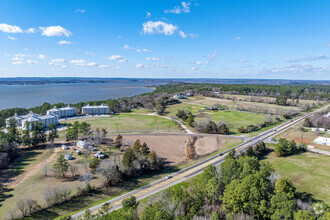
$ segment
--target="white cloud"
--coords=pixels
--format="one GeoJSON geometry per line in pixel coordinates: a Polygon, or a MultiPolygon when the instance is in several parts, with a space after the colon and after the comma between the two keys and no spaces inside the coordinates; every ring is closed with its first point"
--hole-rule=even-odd
{"type": "Polygon", "coordinates": [[[148,18],[149,16],[150,18],[151,14],[150,12],[146,12],[148,18]]]}
{"type": "Polygon", "coordinates": [[[109,65],[99,65],[99,68],[111,68],[113,66],[109,65]]]}
{"type": "Polygon", "coordinates": [[[149,61],[164,61],[164,59],[163,58],[155,57],[146,57],[146,60],[149,61]]]}
{"type": "Polygon", "coordinates": [[[71,44],[71,42],[63,40],[64,41],[59,41],[58,44],[60,45],[71,44]]]}
{"type": "Polygon", "coordinates": [[[29,51],[29,49],[28,48],[24,48],[25,51],[29,51]]]}
{"type": "Polygon", "coordinates": [[[234,40],[238,40],[242,39],[238,36],[234,38],[234,40]]]}
{"type": "Polygon", "coordinates": [[[172,9],[168,10],[170,9],[167,9],[163,12],[168,13],[180,14],[183,13],[188,13],[190,12],[190,8],[191,2],[189,1],[183,1],[180,6],[176,6],[172,9]]]}
{"type": "Polygon", "coordinates": [[[39,59],[44,60],[46,59],[46,56],[42,54],[39,54],[38,57],[39,59]]]}
{"type": "Polygon", "coordinates": [[[203,64],[202,63],[201,61],[198,61],[194,64],[199,65],[203,64]]]}
{"type": "Polygon", "coordinates": [[[27,60],[26,63],[31,64],[35,64],[39,62],[37,61],[31,60],[27,60]]]}
{"type": "Polygon", "coordinates": [[[141,50],[144,52],[148,52],[151,53],[153,51],[146,49],[141,50]]]}
{"type": "Polygon", "coordinates": [[[16,65],[20,65],[25,63],[22,61],[15,61],[13,62],[12,63],[12,64],[16,65]]]}
{"type": "Polygon", "coordinates": [[[195,67],[191,67],[191,70],[195,71],[199,70],[199,69],[195,67]]]}
{"type": "Polygon", "coordinates": [[[29,28],[29,29],[24,32],[26,33],[35,33],[35,28],[29,28]]]}
{"type": "Polygon", "coordinates": [[[183,38],[187,38],[187,36],[184,32],[180,30],[179,33],[179,35],[183,38]]]}
{"type": "Polygon", "coordinates": [[[248,61],[249,60],[243,59],[235,59],[231,61],[233,62],[240,63],[244,63],[248,61]]]}
{"type": "Polygon", "coordinates": [[[57,66],[63,65],[64,62],[65,64],[66,60],[62,58],[57,58],[59,59],[51,59],[51,61],[47,64],[57,66]]]}
{"type": "Polygon", "coordinates": [[[85,9],[77,9],[73,12],[78,13],[85,13],[85,9]]]}
{"type": "Polygon", "coordinates": [[[326,55],[321,53],[321,54],[314,56],[305,57],[297,59],[285,59],[285,62],[289,62],[294,63],[305,61],[315,61],[320,60],[327,59],[327,56],[326,55]]]}
{"type": "Polygon", "coordinates": [[[50,26],[48,27],[40,27],[38,28],[42,31],[42,35],[44,36],[48,36],[48,37],[52,36],[56,36],[58,37],[62,36],[69,37],[73,34],[72,33],[66,29],[60,26],[50,26]]]}
{"type": "Polygon", "coordinates": [[[16,56],[11,59],[14,61],[20,61],[21,60],[22,62],[23,58],[22,57],[18,57],[16,56]]]}
{"type": "Polygon", "coordinates": [[[15,25],[10,25],[3,23],[1,24],[0,25],[0,31],[7,33],[23,33],[23,30],[19,27],[15,25]]]}
{"type": "Polygon", "coordinates": [[[7,37],[11,40],[17,40],[19,39],[11,36],[9,36],[7,37]]]}
{"type": "Polygon", "coordinates": [[[113,55],[105,58],[111,60],[116,60],[117,62],[122,63],[127,62],[127,59],[119,55],[113,55]]]}
{"type": "Polygon", "coordinates": [[[78,60],[71,60],[70,63],[75,65],[78,66],[97,66],[97,63],[93,62],[88,62],[85,60],[82,59],[78,60]]]}
{"type": "Polygon", "coordinates": [[[204,63],[205,65],[209,65],[211,63],[209,61],[205,61],[204,63]]]}
{"type": "Polygon", "coordinates": [[[25,54],[19,53],[14,55],[16,57],[25,57],[25,54]]]}
{"type": "Polygon", "coordinates": [[[143,30],[145,34],[159,34],[172,35],[177,31],[178,27],[175,25],[166,23],[162,21],[158,21],[152,22],[154,21],[150,21],[143,23],[143,30]]]}
{"type": "Polygon", "coordinates": [[[12,55],[8,54],[10,53],[4,53],[4,56],[8,56],[7,57],[12,55]]]}
{"type": "Polygon", "coordinates": [[[126,46],[125,44],[123,48],[127,50],[132,50],[137,49],[135,47],[131,47],[127,45],[126,46]]]}
{"type": "Polygon", "coordinates": [[[136,64],[136,68],[141,68],[139,69],[146,68],[146,66],[142,64],[136,64]]]}

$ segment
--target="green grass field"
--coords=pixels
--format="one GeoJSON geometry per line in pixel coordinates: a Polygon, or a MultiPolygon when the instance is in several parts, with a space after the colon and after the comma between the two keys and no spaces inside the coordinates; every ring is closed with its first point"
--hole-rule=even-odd
{"type": "Polygon", "coordinates": [[[275,157],[274,153],[269,154],[266,158],[273,166],[276,171],[280,173],[284,177],[290,179],[296,188],[298,192],[305,192],[311,194],[315,199],[319,199],[324,201],[330,205],[330,161],[328,156],[311,153],[307,152],[302,154],[285,157],[275,157]]]}
{"type": "Polygon", "coordinates": [[[217,122],[221,121],[225,121],[230,124],[230,128],[232,132],[236,133],[237,132],[237,128],[241,126],[245,127],[251,124],[255,124],[262,123],[265,119],[265,115],[245,112],[236,111],[232,110],[207,111],[201,111],[199,110],[204,109],[203,106],[190,104],[186,103],[179,103],[181,104],[171,105],[166,108],[166,111],[167,115],[171,116],[172,115],[176,115],[177,111],[180,110],[187,110],[191,112],[198,117],[194,120],[196,121],[200,120],[203,118],[210,118],[214,121],[217,122]]]}
{"type": "Polygon", "coordinates": [[[119,132],[132,132],[136,131],[142,132],[155,131],[159,130],[160,131],[164,131],[179,132],[178,128],[171,120],[154,116],[138,114],[128,113],[124,113],[110,117],[97,117],[83,118],[65,121],[73,123],[75,121],[83,122],[84,121],[91,124],[93,131],[97,128],[106,128],[110,134],[110,132],[114,133],[119,132]]]}

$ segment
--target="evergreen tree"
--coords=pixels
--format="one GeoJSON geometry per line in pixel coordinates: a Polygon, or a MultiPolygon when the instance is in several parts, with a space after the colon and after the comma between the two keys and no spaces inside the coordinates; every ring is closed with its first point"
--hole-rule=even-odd
{"type": "Polygon", "coordinates": [[[56,125],[52,123],[50,125],[49,123],[48,136],[48,141],[53,142],[54,142],[55,138],[58,138],[57,129],[56,125]]]}
{"type": "Polygon", "coordinates": [[[64,178],[66,173],[67,172],[69,168],[69,164],[67,160],[65,158],[63,154],[60,154],[60,155],[57,159],[55,163],[53,164],[53,168],[56,176],[59,177],[60,177],[64,178]]]}

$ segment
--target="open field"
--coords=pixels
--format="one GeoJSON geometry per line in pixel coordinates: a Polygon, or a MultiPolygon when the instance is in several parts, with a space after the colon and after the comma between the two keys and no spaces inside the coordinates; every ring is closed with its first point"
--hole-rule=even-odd
{"type": "Polygon", "coordinates": [[[207,111],[206,112],[202,105],[186,103],[182,103],[168,106],[166,109],[166,113],[170,116],[176,114],[178,110],[187,110],[191,112],[198,117],[194,120],[197,121],[203,118],[210,118],[214,121],[217,122],[221,121],[225,121],[230,124],[231,132],[237,133],[237,128],[242,126],[245,127],[249,125],[254,124],[262,123],[266,118],[266,116],[262,114],[258,114],[238,111],[232,110],[207,111]]]}
{"type": "Polygon", "coordinates": [[[330,173],[329,169],[330,165],[330,161],[328,156],[307,152],[302,154],[285,157],[275,157],[274,153],[269,154],[266,158],[272,165],[276,171],[280,173],[284,177],[290,179],[295,187],[296,187],[298,192],[305,192],[310,194],[316,199],[324,200],[328,204],[330,204],[330,173]]]}
{"type": "Polygon", "coordinates": [[[102,128],[106,128],[109,133],[128,132],[150,132],[154,131],[171,132],[179,132],[179,128],[172,121],[167,119],[154,116],[138,114],[130,113],[121,113],[123,114],[116,115],[109,117],[90,117],[70,120],[64,121],[67,123],[73,123],[74,121],[85,122],[90,123],[93,130],[97,128],[101,129],[102,128]]]}
{"type": "Polygon", "coordinates": [[[231,109],[237,109],[238,106],[242,106],[246,108],[248,108],[252,111],[257,112],[261,111],[261,109],[266,109],[271,113],[275,114],[281,110],[281,111],[286,110],[299,110],[299,108],[295,106],[284,106],[272,104],[260,103],[259,102],[241,101],[240,101],[239,97],[235,102],[231,100],[224,98],[203,97],[190,97],[190,98],[182,102],[188,102],[192,104],[197,104],[207,106],[213,106],[213,105],[218,103],[222,105],[224,105],[231,109]]]}

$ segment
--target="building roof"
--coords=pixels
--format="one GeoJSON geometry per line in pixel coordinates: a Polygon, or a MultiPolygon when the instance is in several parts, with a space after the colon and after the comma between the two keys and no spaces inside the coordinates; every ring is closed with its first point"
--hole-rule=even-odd
{"type": "Polygon", "coordinates": [[[70,107],[72,106],[68,105],[65,107],[60,108],[60,110],[73,110],[77,108],[73,107],[70,107]]]}
{"type": "Polygon", "coordinates": [[[38,117],[41,115],[36,114],[31,111],[29,111],[31,112],[25,115],[19,116],[23,119],[27,119],[31,117],[38,117]]]}
{"type": "Polygon", "coordinates": [[[27,117],[26,121],[31,122],[36,122],[41,120],[37,117],[33,116],[32,116],[28,118],[27,117]]]}
{"type": "Polygon", "coordinates": [[[49,115],[44,115],[37,117],[40,119],[51,119],[57,117],[51,114],[47,114],[49,115]]]}
{"type": "Polygon", "coordinates": [[[90,106],[89,104],[81,108],[110,108],[102,103],[101,105],[97,106],[90,106]]]}
{"type": "Polygon", "coordinates": [[[317,141],[326,142],[330,143],[330,138],[322,137],[318,136],[320,137],[318,137],[313,141],[317,141]]]}

